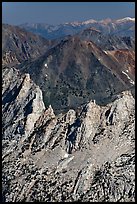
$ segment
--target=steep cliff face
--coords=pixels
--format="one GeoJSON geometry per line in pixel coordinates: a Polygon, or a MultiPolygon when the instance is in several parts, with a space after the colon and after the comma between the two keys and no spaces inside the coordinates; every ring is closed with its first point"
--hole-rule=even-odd
{"type": "Polygon", "coordinates": [[[70,109],[67,113],[63,114],[55,115],[51,105],[46,109],[43,102],[41,91],[30,78],[28,74],[21,75],[19,71],[14,68],[7,68],[5,67],[3,71],[3,103],[2,101],[3,114],[2,119],[3,123],[2,152],[3,157],[2,159],[3,167],[2,171],[3,193],[3,198],[4,202],[41,201],[92,201],[90,202],[107,201],[115,202],[122,201],[134,201],[135,197],[134,175],[135,123],[135,112],[134,99],[129,91],[119,94],[117,99],[105,106],[98,106],[95,101],[91,101],[76,110],[70,109]]]}

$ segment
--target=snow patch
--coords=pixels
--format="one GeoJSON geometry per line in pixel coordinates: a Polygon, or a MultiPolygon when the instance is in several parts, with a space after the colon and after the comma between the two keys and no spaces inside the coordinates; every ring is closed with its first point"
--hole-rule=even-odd
{"type": "Polygon", "coordinates": [[[116,20],[116,22],[120,23],[128,21],[133,21],[134,23],[135,19],[136,18],[127,17],[125,18],[116,20]]]}
{"type": "Polygon", "coordinates": [[[130,80],[130,83],[134,85],[136,83],[132,80],[130,80]]]}
{"type": "Polygon", "coordinates": [[[97,21],[93,19],[88,20],[81,23],[83,24],[91,24],[89,23],[93,24],[91,23],[96,23],[97,21]]]}
{"type": "MultiPolygon", "coordinates": [[[[130,83],[134,85],[135,83],[128,75],[126,72],[122,71],[123,75],[124,73],[130,81],[130,83]]],[[[126,71],[127,71],[127,70],[126,69],[126,71]]]]}
{"type": "Polygon", "coordinates": [[[122,73],[126,75],[128,79],[131,79],[126,72],[122,71],[122,73]]]}
{"type": "Polygon", "coordinates": [[[48,64],[46,62],[44,66],[47,68],[48,68],[48,64]]]}

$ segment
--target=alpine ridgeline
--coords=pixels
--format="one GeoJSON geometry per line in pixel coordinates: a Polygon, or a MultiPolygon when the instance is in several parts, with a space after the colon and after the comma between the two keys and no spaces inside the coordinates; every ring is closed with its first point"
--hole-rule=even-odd
{"type": "MultiPolygon", "coordinates": [[[[132,34],[133,28],[128,32],[120,30],[115,26],[115,35],[94,27],[84,28],[75,33],[71,36],[60,37],[53,36],[54,40],[49,40],[15,26],[3,25],[2,34],[2,202],[71,202],[75,201],[84,202],[135,202],[135,48],[135,40],[133,36],[127,34],[132,34]]],[[[117,20],[117,26],[125,25],[129,20],[129,25],[135,21],[128,18],[117,20]]],[[[93,23],[101,26],[101,22],[95,22],[91,21],[79,25],[88,25],[93,23]]],[[[102,21],[106,26],[112,26],[112,21],[107,19],[106,23],[102,21]]]]}

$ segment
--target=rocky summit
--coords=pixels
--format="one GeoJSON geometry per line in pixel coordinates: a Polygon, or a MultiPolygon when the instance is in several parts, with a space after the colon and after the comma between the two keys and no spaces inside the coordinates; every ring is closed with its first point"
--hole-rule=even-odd
{"type": "Polygon", "coordinates": [[[119,37],[115,37],[109,44],[109,36],[104,34],[95,37],[93,32],[89,28],[88,40],[82,32],[77,35],[67,37],[57,43],[49,41],[14,26],[4,26],[3,33],[3,52],[2,81],[2,202],[74,202],[135,202],[135,53],[132,39],[129,38],[128,44],[124,39],[119,45],[119,37]],[[105,43],[101,44],[100,41],[95,41],[96,37],[99,39],[106,39],[105,43]],[[27,41],[29,49],[26,47],[25,41],[27,41]],[[8,39],[7,30],[10,34],[8,39]],[[31,43],[33,39],[36,43],[31,43]]]}
{"type": "Polygon", "coordinates": [[[29,73],[34,82],[40,87],[43,93],[44,102],[46,106],[51,104],[56,114],[57,113],[64,112],[70,108],[75,109],[81,105],[87,102],[92,99],[96,101],[98,105],[106,104],[111,101],[111,99],[115,97],[115,95],[121,91],[125,90],[134,86],[135,74],[135,51],[133,50],[125,49],[125,51],[121,49],[115,50],[119,55],[111,51],[113,50],[104,50],[97,46],[93,41],[81,40],[79,36],[74,36],[64,40],[63,40],[49,50],[41,56],[35,60],[22,63],[17,68],[23,73],[29,73]],[[126,63],[122,62],[124,58],[128,58],[126,63]]]}

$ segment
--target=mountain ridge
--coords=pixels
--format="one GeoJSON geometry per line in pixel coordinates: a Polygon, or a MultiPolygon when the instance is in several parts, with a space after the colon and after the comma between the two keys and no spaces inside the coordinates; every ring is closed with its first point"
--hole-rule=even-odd
{"type": "Polygon", "coordinates": [[[13,26],[5,24],[3,24],[2,27],[2,58],[3,58],[2,62],[3,64],[7,64],[11,63],[13,64],[20,63],[25,60],[32,59],[30,58],[35,58],[39,56],[48,49],[49,46],[50,48],[51,41],[27,31],[24,30],[17,26],[13,26]]]}
{"type": "Polygon", "coordinates": [[[124,38],[102,34],[95,29],[87,29],[74,36],[69,36],[64,39],[55,41],[50,41],[23,30],[20,28],[12,26],[6,26],[6,30],[3,29],[3,36],[7,36],[3,39],[5,46],[3,46],[3,53],[11,52],[11,56],[7,59],[3,58],[4,66],[12,66],[8,63],[8,59],[14,65],[23,73],[29,73],[34,82],[42,89],[44,97],[45,105],[51,104],[55,111],[60,111],[69,107],[75,108],[88,101],[93,98],[99,104],[111,97],[119,91],[125,90],[134,85],[135,77],[134,60],[135,62],[134,51],[134,41],[128,37],[124,38]],[[30,49],[26,49],[26,44],[23,43],[28,40],[27,44],[32,48],[30,49]],[[25,52],[28,54],[24,56],[24,52],[22,52],[22,46],[25,47],[25,52]],[[31,39],[34,39],[35,44],[31,45],[31,39]],[[20,59],[20,61],[14,60],[13,55],[16,59],[20,59]],[[86,35],[82,34],[86,31],[86,35]],[[17,45],[16,39],[19,41],[17,45]],[[124,59],[126,59],[126,63],[124,63],[124,59]],[[22,41],[22,35],[24,36],[22,41]],[[123,41],[119,40],[123,39],[123,41]]]}
{"type": "Polygon", "coordinates": [[[42,23],[35,23],[23,24],[19,26],[22,27],[29,31],[39,34],[48,39],[53,39],[61,37],[68,35],[72,35],[75,34],[80,31],[89,27],[95,27],[106,34],[110,33],[111,34],[116,34],[120,36],[135,36],[135,18],[131,18],[127,17],[126,18],[114,20],[108,19],[98,21],[94,20],[93,19],[81,22],[73,22],[56,25],[50,25],[42,23]]]}
{"type": "Polygon", "coordinates": [[[129,77],[130,74],[128,72],[128,78],[123,71],[126,71],[127,67],[121,65],[120,59],[112,58],[111,55],[105,52],[98,47],[91,41],[82,41],[78,36],[73,36],[66,40],[62,41],[51,49],[37,60],[30,62],[21,64],[19,68],[22,72],[26,72],[30,74],[35,83],[39,85],[43,92],[44,96],[44,100],[49,102],[53,106],[54,110],[59,108],[60,110],[67,107],[75,107],[79,105],[85,101],[91,99],[95,99],[99,104],[109,96],[114,94],[121,90],[121,91],[135,85],[130,83],[134,80],[134,74],[129,77]],[[34,73],[38,73],[35,75],[34,73]],[[108,83],[107,85],[106,80],[108,83]]]}
{"type": "Polygon", "coordinates": [[[63,114],[55,115],[51,106],[45,108],[43,101],[41,90],[31,79],[29,74],[22,74],[15,68],[4,68],[3,73],[3,102],[2,106],[3,114],[2,156],[2,161],[3,165],[2,172],[2,197],[4,202],[28,202],[45,201],[43,202],[83,201],[100,202],[109,201],[113,202],[124,201],[134,202],[135,198],[135,180],[134,176],[135,166],[135,149],[134,145],[135,139],[135,101],[130,91],[126,91],[119,94],[117,99],[105,106],[98,106],[96,102],[91,100],[76,111],[72,109],[63,114]],[[8,101],[11,96],[12,100],[8,101]]]}
{"type": "Polygon", "coordinates": [[[2,201],[5,202],[110,202],[135,202],[135,52],[134,45],[135,41],[130,37],[126,37],[120,42],[121,37],[107,35],[101,33],[97,30],[90,29],[86,31],[86,35],[80,33],[76,35],[63,37],[51,41],[47,40],[14,26],[7,26],[7,29],[3,29],[2,50],[2,54],[11,53],[7,58],[2,57],[2,171],[2,201]],[[27,49],[25,41],[27,42],[31,49],[27,49]],[[22,52],[25,48],[26,53],[22,52]]]}

